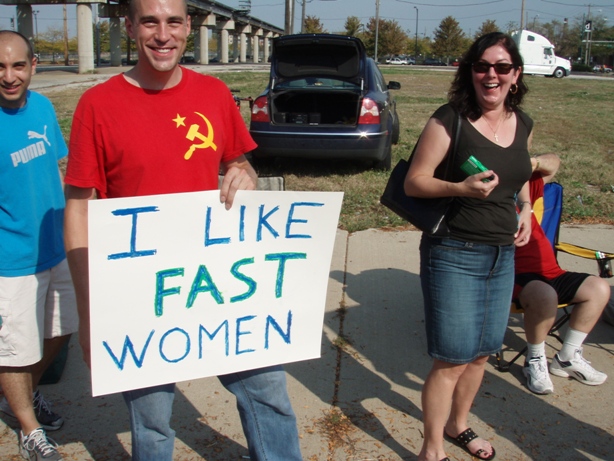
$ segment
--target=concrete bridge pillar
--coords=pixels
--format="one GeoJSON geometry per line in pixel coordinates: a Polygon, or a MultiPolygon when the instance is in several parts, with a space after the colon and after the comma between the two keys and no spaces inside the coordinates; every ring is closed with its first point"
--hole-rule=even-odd
{"type": "Polygon", "coordinates": [[[219,61],[222,63],[228,63],[228,53],[229,35],[229,31],[235,29],[235,24],[233,20],[228,20],[226,21],[221,21],[216,24],[216,28],[220,31],[220,54],[219,61]]]}
{"type": "Polygon", "coordinates": [[[252,33],[252,53],[253,59],[251,60],[255,63],[259,63],[260,48],[260,38],[263,34],[263,30],[259,28],[258,29],[254,29],[252,33]]]}
{"type": "Polygon", "coordinates": [[[16,8],[16,13],[17,17],[16,20],[17,24],[16,25],[17,29],[16,30],[29,39],[32,44],[34,43],[34,34],[33,19],[32,6],[29,4],[19,4],[16,8]]]}
{"type": "Polygon", "coordinates": [[[94,42],[92,22],[92,5],[81,3],[77,5],[77,30],[78,52],[79,61],[78,68],[78,72],[81,74],[91,72],[94,70],[94,42]]]}
{"type": "Polygon", "coordinates": [[[194,28],[196,35],[194,45],[195,43],[195,59],[198,64],[209,64],[209,28],[214,28],[216,24],[216,16],[212,14],[205,15],[195,16],[192,19],[192,27],[194,28]]]}

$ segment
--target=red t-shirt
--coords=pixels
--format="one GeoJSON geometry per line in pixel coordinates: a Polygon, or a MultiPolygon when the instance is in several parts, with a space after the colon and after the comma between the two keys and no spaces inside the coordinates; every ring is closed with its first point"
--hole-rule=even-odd
{"type": "Polygon", "coordinates": [[[97,189],[98,198],[110,198],[199,191],[217,189],[220,162],[230,161],[256,147],[226,85],[217,79],[182,68],[182,81],[173,88],[159,91],[145,90],[132,85],[121,74],[84,92],[75,112],[71,132],[66,179],[66,183],[77,187],[97,189]]]}
{"type": "Polygon", "coordinates": [[[540,274],[548,280],[550,280],[565,273],[559,266],[550,242],[544,232],[539,222],[543,214],[543,199],[544,183],[540,174],[533,174],[530,181],[530,196],[534,212],[532,215],[532,227],[531,236],[528,244],[524,246],[515,248],[515,274],[532,273],[540,274]]]}

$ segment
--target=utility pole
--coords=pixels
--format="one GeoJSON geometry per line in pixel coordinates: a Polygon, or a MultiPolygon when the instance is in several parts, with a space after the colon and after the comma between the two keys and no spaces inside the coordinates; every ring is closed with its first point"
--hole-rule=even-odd
{"type": "Polygon", "coordinates": [[[292,34],[292,20],[294,13],[293,8],[294,4],[294,0],[286,0],[285,5],[285,24],[284,31],[286,35],[292,34]]]}
{"type": "Polygon", "coordinates": [[[378,61],[378,46],[379,24],[379,8],[380,0],[376,0],[376,15],[375,36],[375,42],[374,59],[377,64],[378,61]]]}
{"type": "Polygon", "coordinates": [[[591,5],[589,3],[588,8],[588,12],[587,19],[585,22],[585,26],[584,33],[586,33],[586,44],[585,65],[589,65],[590,59],[590,53],[592,33],[592,24],[590,12],[591,5]]]}
{"type": "Polygon", "coordinates": [[[64,47],[65,65],[68,66],[69,64],[69,57],[68,36],[67,13],[67,6],[65,3],[63,6],[63,21],[64,43],[64,47]]]}
{"type": "Polygon", "coordinates": [[[414,7],[416,10],[416,23],[415,42],[415,51],[414,60],[417,62],[415,62],[417,65],[418,53],[418,21],[419,11],[417,7],[415,5],[414,7]]]}
{"type": "Polygon", "coordinates": [[[525,0],[522,0],[521,11],[520,26],[520,30],[523,30],[524,28],[524,18],[525,12],[524,14],[525,8],[525,0]]]}

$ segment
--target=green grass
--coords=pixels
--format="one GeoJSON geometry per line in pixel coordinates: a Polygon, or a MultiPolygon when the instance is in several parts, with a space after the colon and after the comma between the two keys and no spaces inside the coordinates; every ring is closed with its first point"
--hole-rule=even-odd
{"type": "MultiPolygon", "coordinates": [[[[535,121],[532,154],[555,152],[562,158],[562,167],[555,179],[565,187],[564,222],[589,222],[614,223],[614,93],[614,78],[602,78],[597,80],[577,79],[552,79],[528,76],[526,80],[530,90],[525,100],[524,109],[535,121]]],[[[402,226],[406,223],[378,203],[389,173],[373,170],[358,162],[337,161],[279,160],[259,170],[260,174],[280,174],[285,176],[287,190],[345,191],[339,227],[350,231],[372,228],[402,226]]],[[[451,72],[421,70],[409,67],[401,69],[382,68],[386,79],[400,81],[402,89],[394,92],[401,123],[401,135],[399,144],[393,148],[393,165],[399,159],[408,157],[423,127],[435,109],[446,102],[448,87],[453,76],[451,72]]],[[[267,85],[268,74],[260,72],[214,73],[231,88],[240,90],[238,96],[255,98],[267,85]]],[[[56,91],[47,94],[55,105],[63,132],[68,138],[73,110],[82,90],[56,91]]],[[[250,117],[247,103],[242,103],[242,113],[247,123],[250,117]]]]}

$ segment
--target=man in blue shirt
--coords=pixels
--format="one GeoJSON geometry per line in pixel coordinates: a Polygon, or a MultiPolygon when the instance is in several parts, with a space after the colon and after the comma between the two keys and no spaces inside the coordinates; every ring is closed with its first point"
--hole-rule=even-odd
{"type": "Polygon", "coordinates": [[[62,459],[53,441],[46,436],[45,430],[58,430],[64,421],[52,412],[38,391],[33,392],[43,372],[53,360],[70,335],[78,329],[76,302],[63,244],[63,216],[65,204],[58,160],[67,155],[67,148],[61,133],[53,107],[46,97],[27,90],[37,65],[30,42],[22,35],[13,31],[0,31],[0,156],[0,315],[3,321],[0,331],[0,382],[5,398],[0,404],[0,410],[17,419],[21,427],[19,442],[21,455],[26,459],[56,461],[62,459]]]}

